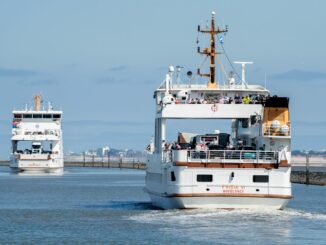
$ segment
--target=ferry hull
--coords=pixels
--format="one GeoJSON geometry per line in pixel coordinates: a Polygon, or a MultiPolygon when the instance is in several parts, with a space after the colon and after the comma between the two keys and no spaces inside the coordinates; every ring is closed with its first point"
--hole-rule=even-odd
{"type": "Polygon", "coordinates": [[[27,173],[25,172],[36,173],[59,173],[57,174],[63,173],[63,168],[64,166],[63,161],[55,159],[53,160],[57,162],[53,162],[52,160],[43,161],[31,160],[17,160],[16,158],[12,158],[10,163],[10,167],[13,172],[22,172],[27,173]]]}
{"type": "Polygon", "coordinates": [[[182,197],[172,197],[162,196],[154,194],[150,194],[152,205],[164,209],[264,209],[277,210],[282,209],[286,206],[290,199],[291,198],[278,198],[246,197],[182,197]]]}

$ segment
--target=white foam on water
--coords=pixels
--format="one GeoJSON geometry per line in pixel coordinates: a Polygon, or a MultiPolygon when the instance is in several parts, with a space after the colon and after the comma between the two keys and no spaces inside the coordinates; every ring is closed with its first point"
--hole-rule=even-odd
{"type": "Polygon", "coordinates": [[[239,219],[240,216],[242,220],[243,219],[256,219],[256,218],[269,220],[272,221],[277,221],[288,220],[293,218],[297,218],[313,220],[326,220],[326,214],[322,213],[316,213],[308,212],[301,210],[292,209],[280,210],[266,210],[262,209],[258,210],[243,209],[231,210],[226,210],[220,209],[215,210],[209,209],[194,209],[192,210],[156,210],[145,213],[138,214],[134,216],[129,217],[129,219],[139,222],[144,223],[174,223],[181,224],[197,222],[205,221],[209,221],[214,219],[218,220],[233,219],[239,219]]]}
{"type": "Polygon", "coordinates": [[[323,227],[326,219],[326,214],[320,213],[314,213],[293,209],[270,211],[272,210],[251,210],[247,209],[237,210],[212,210],[194,209],[192,210],[153,210],[132,215],[127,218],[140,224],[150,225],[166,236],[176,237],[179,239],[190,240],[201,243],[216,241],[218,240],[221,244],[253,244],[252,241],[257,241],[257,244],[266,244],[266,238],[271,238],[273,242],[268,244],[291,244],[291,241],[298,239],[296,231],[309,238],[311,232],[305,233],[313,226],[323,227]]]}

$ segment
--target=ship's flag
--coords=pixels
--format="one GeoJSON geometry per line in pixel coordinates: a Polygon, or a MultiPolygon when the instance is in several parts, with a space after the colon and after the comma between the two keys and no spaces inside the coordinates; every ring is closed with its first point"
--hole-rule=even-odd
{"type": "Polygon", "coordinates": [[[219,36],[218,39],[219,37],[219,41],[222,45],[224,41],[223,40],[223,36],[219,36]]]}

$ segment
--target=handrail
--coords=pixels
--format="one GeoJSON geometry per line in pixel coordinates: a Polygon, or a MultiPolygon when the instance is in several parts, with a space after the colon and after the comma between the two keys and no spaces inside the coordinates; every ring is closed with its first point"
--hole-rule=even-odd
{"type": "Polygon", "coordinates": [[[265,136],[290,136],[291,134],[291,125],[292,124],[288,123],[286,124],[285,124],[288,128],[287,132],[282,132],[282,127],[280,126],[275,128],[270,125],[269,126],[265,126],[264,133],[265,136]]]}
{"type": "Polygon", "coordinates": [[[187,150],[187,162],[195,161],[202,160],[200,161],[219,160],[227,161],[230,160],[241,160],[239,161],[247,160],[251,160],[256,163],[258,163],[262,161],[278,161],[278,152],[274,151],[266,151],[244,150],[209,150],[205,151],[187,150]]]}

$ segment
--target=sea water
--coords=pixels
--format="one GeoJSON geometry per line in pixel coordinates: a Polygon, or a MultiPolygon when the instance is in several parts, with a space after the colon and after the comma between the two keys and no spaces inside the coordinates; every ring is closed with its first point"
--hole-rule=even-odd
{"type": "Polygon", "coordinates": [[[46,244],[191,244],[326,244],[326,187],[317,186],[293,185],[293,193],[294,197],[284,211],[216,210],[160,210],[151,206],[148,196],[143,192],[145,172],[140,170],[134,170],[102,168],[65,168],[63,176],[43,175],[24,175],[10,174],[8,167],[0,167],[0,244],[33,244],[37,243],[46,244]]]}

